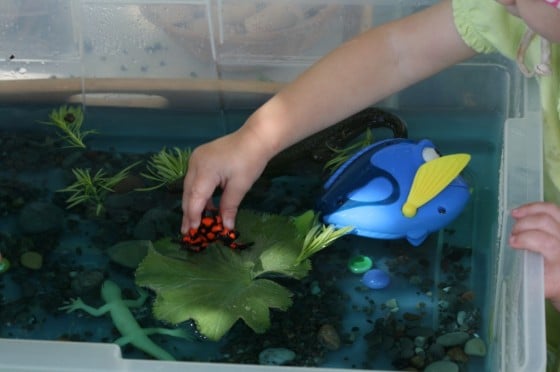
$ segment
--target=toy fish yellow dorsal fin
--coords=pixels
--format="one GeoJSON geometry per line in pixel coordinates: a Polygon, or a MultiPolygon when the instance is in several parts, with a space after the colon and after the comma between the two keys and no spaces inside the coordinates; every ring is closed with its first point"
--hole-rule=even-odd
{"type": "Polygon", "coordinates": [[[437,195],[456,178],[469,162],[471,157],[467,154],[454,154],[437,158],[429,161],[420,166],[415,175],[410,192],[406,201],[402,208],[402,212],[405,217],[414,217],[418,208],[425,204],[437,195]]]}

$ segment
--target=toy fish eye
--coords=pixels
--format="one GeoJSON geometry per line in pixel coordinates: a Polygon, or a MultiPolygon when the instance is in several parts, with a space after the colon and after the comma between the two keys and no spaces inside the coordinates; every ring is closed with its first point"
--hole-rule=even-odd
{"type": "Polygon", "coordinates": [[[429,162],[427,161],[433,160],[440,157],[440,155],[438,151],[435,148],[431,147],[425,147],[422,151],[422,157],[425,162],[429,162]]]}
{"type": "Polygon", "coordinates": [[[437,210],[440,215],[445,215],[446,213],[446,208],[444,207],[439,206],[437,210]]]}

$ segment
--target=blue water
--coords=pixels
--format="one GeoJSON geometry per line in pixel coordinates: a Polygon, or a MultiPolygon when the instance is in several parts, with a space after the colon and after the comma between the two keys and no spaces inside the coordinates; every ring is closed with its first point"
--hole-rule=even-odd
{"type": "MultiPolygon", "coordinates": [[[[408,122],[410,139],[430,138],[442,153],[467,152],[473,157],[464,175],[473,190],[472,197],[462,215],[444,231],[434,234],[420,247],[414,248],[401,241],[388,242],[348,236],[314,257],[312,275],[294,288],[305,296],[314,296],[311,289],[323,291],[325,307],[332,307],[344,345],[337,351],[321,350],[321,366],[347,368],[394,369],[384,352],[372,352],[372,332],[376,319],[394,317],[400,325],[404,313],[422,314],[415,324],[437,330],[450,322],[447,318],[458,313],[441,311],[444,294],[455,290],[472,293],[475,297],[463,306],[480,314],[480,325],[474,331],[484,338],[490,312],[486,301],[491,252],[496,244],[498,216],[498,183],[504,116],[495,112],[405,111],[396,113],[408,122]],[[391,273],[392,284],[385,290],[364,290],[359,277],[346,269],[346,262],[356,253],[370,256],[377,266],[391,273]],[[397,300],[399,310],[392,313],[385,303],[397,300]]],[[[126,297],[135,299],[134,272],[110,262],[105,248],[119,241],[133,239],[133,226],[141,216],[140,211],[129,212],[126,223],[120,225],[109,217],[105,220],[89,219],[78,210],[65,210],[61,234],[24,234],[19,227],[18,216],[26,202],[50,201],[64,208],[64,197],[55,191],[69,184],[68,170],[44,160],[61,156],[55,164],[64,164],[73,151],[50,145],[44,139],[54,137],[52,129],[38,124],[36,120],[46,120],[51,106],[2,107],[0,170],[0,252],[14,263],[13,269],[0,275],[0,337],[13,338],[110,342],[118,337],[108,316],[93,318],[81,312],[66,314],[58,309],[72,292],[71,280],[87,271],[97,271],[120,284],[126,297]],[[29,270],[18,264],[19,254],[28,249],[42,252],[44,262],[41,270],[29,270]],[[17,151],[13,144],[35,144],[17,151]],[[22,201],[21,205],[12,200],[19,195],[22,201]]],[[[244,111],[198,113],[175,111],[88,108],[85,127],[99,131],[88,140],[91,167],[102,161],[114,166],[145,158],[164,147],[193,147],[235,129],[241,125],[249,113],[244,111]]],[[[313,205],[318,183],[303,176],[276,180],[277,190],[258,200],[259,192],[251,193],[257,199],[244,201],[248,207],[260,206],[268,212],[295,212],[313,205]]],[[[274,334],[254,337],[241,326],[219,343],[205,341],[191,342],[160,336],[152,338],[181,360],[229,361],[224,354],[233,347],[229,343],[258,343],[274,334]]],[[[151,203],[160,204],[175,215],[178,230],[180,194],[163,196],[156,192],[151,203]]],[[[144,327],[161,325],[151,316],[150,307],[144,307],[133,313],[144,327]]],[[[97,289],[84,294],[84,301],[94,306],[103,305],[97,289]]],[[[274,319],[300,318],[307,307],[295,306],[298,310],[274,319]]],[[[130,347],[123,349],[125,358],[149,358],[130,347]]],[[[484,360],[475,358],[468,363],[468,371],[480,368],[484,360]]],[[[388,133],[373,133],[380,138],[388,133]]],[[[254,354],[247,362],[256,361],[254,354]]]]}

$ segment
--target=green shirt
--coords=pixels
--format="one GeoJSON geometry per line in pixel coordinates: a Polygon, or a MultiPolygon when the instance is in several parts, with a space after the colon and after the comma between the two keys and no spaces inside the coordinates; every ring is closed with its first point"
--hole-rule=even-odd
{"type": "MultiPolygon", "coordinates": [[[[510,14],[502,5],[493,0],[453,0],[453,8],[455,23],[458,31],[465,42],[478,53],[489,53],[498,52],[511,59],[515,60],[521,40],[527,28],[524,22],[519,18],[510,14]]],[[[556,203],[560,206],[560,45],[551,43],[551,64],[552,74],[548,76],[537,76],[543,113],[543,124],[544,192],[545,200],[556,203]]],[[[560,345],[560,314],[551,310],[552,306],[547,303],[547,337],[549,345],[557,350],[560,345]]],[[[524,58],[525,65],[530,71],[534,71],[535,65],[541,62],[541,37],[537,35],[530,43],[524,58]]]]}
{"type": "MultiPolygon", "coordinates": [[[[526,30],[526,25],[521,19],[512,15],[501,5],[494,0],[453,0],[453,7],[456,27],[466,43],[479,53],[487,53],[498,52],[511,59],[515,59],[521,38],[526,30]]],[[[544,189],[545,199],[560,205],[560,45],[551,43],[551,61],[552,75],[537,77],[539,83],[544,122],[544,144],[543,148],[545,181],[544,189]]],[[[530,44],[525,57],[525,64],[532,72],[535,65],[541,62],[541,51],[540,36],[536,36],[530,44]]]]}

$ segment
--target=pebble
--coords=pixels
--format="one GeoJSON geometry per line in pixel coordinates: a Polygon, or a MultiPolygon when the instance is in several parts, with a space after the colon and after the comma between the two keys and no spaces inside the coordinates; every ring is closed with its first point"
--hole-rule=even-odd
{"type": "Polygon", "coordinates": [[[465,311],[459,311],[457,314],[457,323],[460,327],[461,326],[465,323],[466,313],[465,311]]]}
{"type": "Polygon", "coordinates": [[[427,366],[424,372],[457,372],[460,370],[459,369],[458,365],[450,361],[436,361],[427,366]]]}
{"type": "Polygon", "coordinates": [[[113,192],[121,194],[129,192],[145,187],[144,179],[134,174],[130,174],[113,187],[113,192]]]}
{"type": "Polygon", "coordinates": [[[406,311],[403,315],[403,319],[404,319],[411,322],[417,321],[422,319],[422,316],[418,314],[407,312],[406,311]]]}
{"type": "Polygon", "coordinates": [[[435,360],[437,360],[442,359],[445,355],[445,351],[442,345],[435,343],[433,343],[428,349],[428,353],[431,358],[435,360]]]}
{"type": "Polygon", "coordinates": [[[414,327],[406,330],[407,337],[408,336],[413,338],[418,337],[423,337],[424,339],[432,337],[434,335],[434,331],[432,328],[426,327],[414,327]]]}
{"type": "Polygon", "coordinates": [[[404,337],[399,340],[399,344],[400,350],[399,357],[404,359],[408,359],[412,358],[415,354],[414,349],[414,343],[411,339],[404,337]]]}
{"type": "Polygon", "coordinates": [[[151,240],[125,240],[127,241],[122,241],[108,248],[107,253],[113,262],[126,267],[135,269],[145,257],[149,249],[153,247],[151,240]]]}
{"type": "Polygon", "coordinates": [[[456,346],[449,349],[447,352],[448,357],[453,361],[461,363],[467,363],[469,358],[467,354],[465,354],[465,353],[461,347],[456,346]]]}
{"type": "Polygon", "coordinates": [[[410,359],[410,363],[416,368],[417,368],[421,369],[424,365],[425,363],[425,359],[423,356],[419,355],[415,355],[410,359]]]}
{"type": "Polygon", "coordinates": [[[329,350],[334,351],[339,349],[341,345],[340,337],[334,326],[329,324],[325,324],[320,327],[317,336],[319,343],[329,350]]]}
{"type": "Polygon", "coordinates": [[[464,350],[465,354],[473,356],[478,356],[482,357],[486,355],[487,351],[485,342],[482,339],[478,338],[472,338],[465,343],[464,350]]]}
{"type": "Polygon", "coordinates": [[[284,365],[294,360],[296,356],[295,352],[291,350],[284,348],[268,348],[260,352],[259,357],[259,365],[284,365]]]}
{"type": "Polygon", "coordinates": [[[41,254],[37,252],[33,251],[27,251],[20,256],[20,262],[22,266],[32,270],[40,270],[43,264],[43,258],[41,254]]]}
{"type": "Polygon", "coordinates": [[[62,209],[52,204],[44,202],[32,202],[23,207],[20,212],[18,218],[19,226],[24,233],[29,234],[36,234],[48,232],[56,232],[61,230],[64,217],[64,213],[62,209]]]}
{"type": "Polygon", "coordinates": [[[419,347],[423,347],[426,343],[426,338],[422,336],[418,336],[414,338],[414,342],[415,346],[419,347]]]}
{"type": "Polygon", "coordinates": [[[174,236],[176,233],[176,216],[173,212],[163,208],[158,207],[149,210],[142,216],[134,228],[133,233],[133,237],[138,240],[156,240],[162,236],[174,236]]]}
{"type": "Polygon", "coordinates": [[[83,295],[93,290],[97,290],[100,286],[104,279],[104,272],[97,270],[87,270],[80,273],[74,277],[71,281],[71,287],[74,292],[78,295],[83,295]]]}
{"type": "Polygon", "coordinates": [[[312,280],[310,287],[310,291],[312,295],[317,296],[321,294],[321,288],[318,282],[319,281],[314,280],[313,282],[312,280]]]}
{"type": "Polygon", "coordinates": [[[471,302],[473,301],[475,297],[475,293],[472,291],[465,291],[460,297],[462,301],[467,302],[471,302]]]}
{"type": "Polygon", "coordinates": [[[384,305],[392,312],[398,312],[399,310],[399,306],[397,300],[394,298],[387,300],[384,305]]]}
{"type": "Polygon", "coordinates": [[[458,345],[463,345],[470,337],[468,333],[459,331],[460,332],[452,332],[444,334],[438,337],[437,338],[436,342],[441,345],[445,347],[457,346],[458,345]]]}

